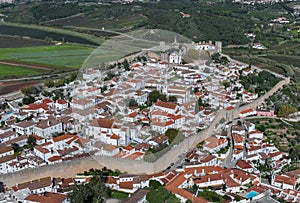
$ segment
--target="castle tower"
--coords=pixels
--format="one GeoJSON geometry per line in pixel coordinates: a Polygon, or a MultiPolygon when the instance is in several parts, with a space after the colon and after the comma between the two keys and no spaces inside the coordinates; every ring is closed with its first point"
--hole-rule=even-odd
{"type": "Polygon", "coordinates": [[[216,41],[215,44],[215,48],[217,53],[221,53],[222,51],[222,42],[220,41],[216,41]]]}

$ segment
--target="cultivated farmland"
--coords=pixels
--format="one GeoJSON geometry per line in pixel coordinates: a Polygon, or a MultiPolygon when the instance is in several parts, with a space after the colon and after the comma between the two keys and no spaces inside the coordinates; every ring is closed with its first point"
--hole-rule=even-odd
{"type": "Polygon", "coordinates": [[[13,48],[20,47],[37,46],[42,46],[51,45],[54,43],[49,42],[49,41],[33,39],[29,38],[22,37],[4,36],[0,36],[0,48],[13,48]]]}
{"type": "Polygon", "coordinates": [[[0,59],[4,60],[8,60],[12,61],[38,64],[45,65],[55,68],[80,68],[83,62],[90,54],[94,49],[93,47],[82,46],[76,45],[64,45],[56,46],[54,45],[52,46],[27,47],[25,48],[14,48],[0,49],[0,59]]]}
{"type": "Polygon", "coordinates": [[[45,71],[42,70],[40,69],[27,68],[20,66],[16,66],[0,64],[0,75],[3,76],[23,76],[30,75],[39,74],[45,71]]]}
{"type": "Polygon", "coordinates": [[[93,45],[97,45],[98,44],[90,39],[89,39],[83,34],[75,32],[62,30],[53,28],[51,29],[46,27],[30,25],[8,24],[0,24],[0,34],[3,35],[19,36],[23,37],[27,37],[49,41],[57,41],[74,43],[83,44],[93,45]],[[74,36],[74,35],[78,35],[79,36],[74,36]]]}

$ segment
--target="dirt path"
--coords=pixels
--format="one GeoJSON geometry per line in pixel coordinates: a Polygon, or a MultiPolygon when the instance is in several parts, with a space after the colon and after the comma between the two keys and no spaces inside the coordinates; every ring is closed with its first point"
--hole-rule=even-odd
{"type": "Polygon", "coordinates": [[[0,60],[0,64],[6,65],[17,66],[31,68],[38,69],[51,70],[54,68],[52,67],[41,65],[33,64],[29,64],[21,62],[18,62],[6,60],[0,60]]]}

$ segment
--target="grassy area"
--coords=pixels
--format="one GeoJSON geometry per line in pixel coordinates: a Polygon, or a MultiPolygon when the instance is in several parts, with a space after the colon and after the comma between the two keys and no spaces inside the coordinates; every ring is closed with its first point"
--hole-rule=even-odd
{"type": "Polygon", "coordinates": [[[62,41],[64,40],[69,41],[75,43],[90,44],[99,45],[104,42],[103,38],[87,34],[69,30],[51,27],[45,26],[27,24],[9,23],[5,22],[7,23],[2,23],[0,24],[1,28],[3,28],[0,32],[1,34],[12,35],[27,36],[32,38],[43,39],[47,38],[52,39],[56,41],[62,41]]]}
{"type": "Polygon", "coordinates": [[[129,195],[128,194],[128,193],[121,192],[119,191],[113,190],[110,195],[112,198],[121,199],[127,199],[129,195]]]}
{"type": "Polygon", "coordinates": [[[3,76],[21,76],[30,75],[39,74],[43,72],[41,69],[36,69],[24,67],[17,66],[5,65],[0,64],[0,75],[3,76]]]}
{"type": "Polygon", "coordinates": [[[26,47],[24,48],[10,48],[0,49],[0,59],[7,59],[17,61],[22,61],[34,63],[38,64],[51,65],[55,67],[63,67],[76,68],[80,68],[85,59],[87,58],[94,49],[92,47],[75,45],[71,45],[65,44],[67,45],[54,46],[56,45],[50,46],[26,47]]]}
{"type": "Polygon", "coordinates": [[[83,15],[71,17],[66,19],[60,19],[46,23],[45,24],[45,25],[54,26],[52,25],[59,26],[67,26],[84,27],[101,29],[103,27],[106,29],[120,30],[121,29],[128,29],[143,23],[143,22],[147,20],[146,16],[140,15],[124,15],[116,17],[112,17],[105,20],[96,16],[92,16],[95,15],[95,14],[91,15],[87,15],[83,16],[83,15]]]}
{"type": "Polygon", "coordinates": [[[223,202],[227,200],[231,200],[232,199],[228,196],[223,196],[219,195],[215,192],[213,191],[209,191],[206,189],[205,189],[197,194],[199,195],[197,196],[203,197],[208,200],[212,202],[223,202]]]}

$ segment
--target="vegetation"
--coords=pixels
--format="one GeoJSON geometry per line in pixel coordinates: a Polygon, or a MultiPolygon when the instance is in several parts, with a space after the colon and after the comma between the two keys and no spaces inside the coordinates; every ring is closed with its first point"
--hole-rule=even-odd
{"type": "Polygon", "coordinates": [[[104,177],[101,174],[93,176],[88,184],[76,186],[78,187],[70,193],[68,193],[68,199],[73,203],[82,203],[89,202],[96,203],[100,203],[104,202],[105,198],[110,196],[109,195],[110,191],[106,186],[105,188],[105,181],[104,177]]]}
{"type": "Polygon", "coordinates": [[[168,98],[167,95],[163,94],[156,90],[152,91],[148,96],[148,103],[151,104],[155,103],[158,100],[166,102],[177,102],[177,100],[176,96],[170,95],[168,98]]]}
{"type": "Polygon", "coordinates": [[[211,56],[211,57],[214,63],[221,64],[227,64],[229,61],[227,57],[223,56],[222,56],[218,53],[214,54],[211,56]]]}
{"type": "Polygon", "coordinates": [[[110,196],[111,198],[120,199],[126,199],[130,196],[128,195],[130,194],[122,192],[114,190],[112,192],[111,190],[110,196]]]}
{"type": "Polygon", "coordinates": [[[103,176],[117,176],[121,174],[122,173],[118,170],[114,171],[110,169],[108,169],[105,167],[103,168],[101,169],[103,170],[95,169],[91,169],[88,171],[83,171],[85,172],[81,174],[81,173],[77,175],[83,175],[87,176],[92,175],[92,176],[100,174],[103,174],[103,176]]]}
{"type": "Polygon", "coordinates": [[[176,197],[175,195],[165,189],[166,188],[159,183],[159,182],[152,180],[151,180],[149,184],[149,188],[147,188],[151,191],[147,194],[146,199],[149,203],[178,203],[180,202],[176,197]]]}
{"type": "Polygon", "coordinates": [[[35,145],[36,147],[36,138],[35,138],[31,136],[29,136],[27,140],[27,145],[29,145],[32,149],[35,145]]]}
{"type": "MultiPolygon", "coordinates": [[[[9,60],[15,62],[30,63],[42,65],[47,65],[48,67],[59,68],[65,67],[72,68],[80,68],[83,62],[90,54],[93,50],[93,48],[85,46],[73,45],[64,45],[56,46],[51,46],[28,47],[24,48],[14,48],[0,49],[0,59],[9,60]]],[[[36,70],[40,70],[37,67],[36,70]]]]}
{"type": "Polygon", "coordinates": [[[300,102],[300,88],[295,84],[288,84],[290,85],[286,85],[281,89],[274,94],[269,97],[266,102],[269,106],[272,106],[272,104],[275,108],[275,112],[278,113],[280,107],[284,104],[289,104],[297,108],[297,111],[300,111],[299,100],[300,102]]]}
{"type": "Polygon", "coordinates": [[[40,74],[44,72],[46,72],[41,69],[38,69],[25,67],[19,66],[6,65],[0,64],[0,75],[3,76],[22,76],[33,75],[40,74]]]}
{"type": "Polygon", "coordinates": [[[225,196],[218,195],[216,192],[212,191],[204,191],[206,190],[203,191],[198,193],[198,196],[204,197],[206,199],[212,202],[222,202],[227,200],[231,200],[231,198],[230,197],[225,195],[225,196]]]}
{"type": "Polygon", "coordinates": [[[4,183],[0,181],[0,193],[4,193],[5,192],[5,188],[4,183]]]}
{"type": "Polygon", "coordinates": [[[46,46],[51,45],[54,43],[44,40],[33,39],[25,37],[9,36],[4,36],[0,35],[0,48],[16,48],[21,47],[38,46],[46,46]]]}
{"type": "Polygon", "coordinates": [[[118,171],[114,172],[104,167],[102,170],[97,170],[91,169],[87,172],[86,170],[83,175],[91,175],[93,176],[90,181],[90,182],[84,185],[77,185],[75,189],[70,193],[68,193],[68,199],[73,203],[84,203],[88,202],[95,203],[100,203],[105,202],[106,198],[112,197],[122,199],[127,198],[126,195],[129,196],[125,193],[121,193],[116,191],[112,191],[108,188],[105,185],[105,177],[109,175],[117,175],[121,174],[118,171]]]}
{"type": "Polygon", "coordinates": [[[267,71],[262,71],[257,74],[258,73],[251,73],[246,76],[240,75],[241,84],[243,85],[245,89],[251,92],[255,92],[260,96],[264,94],[264,93],[268,91],[278,83],[281,80],[269,72],[267,71]]]}
{"type": "Polygon", "coordinates": [[[179,130],[177,129],[169,128],[165,133],[165,134],[169,139],[170,143],[171,141],[172,143],[178,134],[179,130]]]}
{"type": "MultiPolygon", "coordinates": [[[[300,159],[300,122],[290,122],[279,119],[265,118],[259,118],[253,119],[249,118],[250,121],[256,124],[257,129],[262,131],[266,137],[266,141],[269,142],[274,143],[275,145],[280,151],[289,153],[289,157],[293,160],[291,161],[296,161],[300,159]]],[[[266,163],[259,167],[263,168],[268,166],[267,165],[266,163]]],[[[265,168],[266,172],[269,169],[265,168]]]]}
{"type": "Polygon", "coordinates": [[[228,143],[226,147],[221,149],[216,153],[218,154],[226,154],[228,151],[231,145],[230,141],[228,141],[228,143]]]}
{"type": "MultiPolygon", "coordinates": [[[[205,40],[222,41],[224,45],[238,44],[242,47],[223,49],[228,53],[239,60],[288,75],[296,82],[300,75],[299,36],[296,32],[296,25],[277,25],[272,27],[268,26],[271,19],[281,16],[285,16],[293,21],[293,16],[290,15],[291,10],[285,3],[245,5],[215,0],[214,3],[203,1],[162,0],[158,1],[135,2],[130,4],[107,3],[99,4],[92,2],[82,2],[44,1],[31,1],[24,4],[8,4],[0,8],[1,13],[7,16],[5,23],[0,25],[0,33],[6,37],[19,36],[14,40],[17,47],[18,40],[26,40],[20,37],[32,38],[27,40],[34,44],[37,38],[42,43],[50,43],[54,41],[98,45],[102,43],[104,38],[108,38],[114,35],[105,31],[109,29],[124,32],[144,28],[157,28],[177,32],[197,42],[205,40]],[[252,42],[259,42],[269,48],[266,50],[255,50],[249,46],[252,42]],[[256,34],[256,39],[248,39],[245,35],[248,31],[256,34]],[[184,18],[180,12],[191,14],[189,18],[184,18]]],[[[77,57],[57,57],[59,60],[52,60],[53,56],[41,61],[28,60],[35,63],[72,67],[79,66],[74,64],[68,64],[72,62],[79,64],[84,54],[78,54],[77,57]]],[[[214,58],[215,62],[226,63],[228,59],[219,56],[214,58]]],[[[199,54],[194,52],[187,54],[192,61],[199,54]]],[[[107,61],[111,61],[113,57],[112,54],[105,56],[107,61]]],[[[38,55],[35,59],[42,58],[38,55]]]]}
{"type": "Polygon", "coordinates": [[[55,41],[73,43],[83,44],[90,45],[98,45],[104,42],[102,38],[74,31],[62,29],[49,27],[45,26],[35,25],[17,24],[13,23],[1,23],[0,26],[0,34],[5,35],[25,37],[29,37],[31,38],[49,41],[55,41]]]}
{"type": "MultiPolygon", "coordinates": [[[[109,4],[83,3],[45,2],[41,3],[37,2],[29,3],[25,5],[17,5],[13,7],[8,7],[1,12],[8,16],[7,21],[30,24],[41,24],[59,27],[74,26],[67,29],[74,29],[74,27],[103,28],[107,29],[130,30],[143,27],[148,28],[158,28],[177,32],[191,38],[198,40],[218,40],[222,41],[226,44],[246,44],[248,41],[244,33],[253,28],[255,24],[267,24],[266,21],[275,17],[281,12],[286,11],[280,4],[254,5],[243,5],[220,1],[215,1],[212,5],[204,1],[190,1],[186,2],[170,0],[161,0],[163,1],[144,3],[137,2],[130,4],[109,4]],[[183,18],[180,11],[190,14],[190,18],[183,18]],[[160,15],[155,14],[160,13],[160,15]]],[[[104,34],[98,32],[97,34],[104,34]]]]}
{"type": "Polygon", "coordinates": [[[279,108],[277,114],[279,117],[288,118],[290,117],[290,114],[292,114],[296,112],[297,112],[297,111],[296,107],[295,107],[290,104],[282,104],[279,108]]]}

